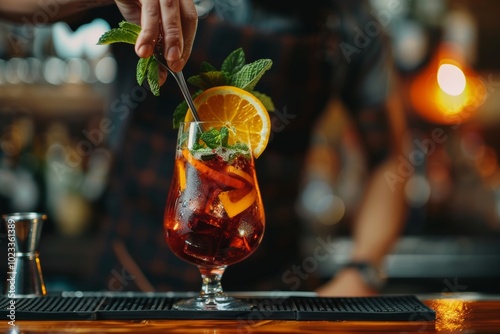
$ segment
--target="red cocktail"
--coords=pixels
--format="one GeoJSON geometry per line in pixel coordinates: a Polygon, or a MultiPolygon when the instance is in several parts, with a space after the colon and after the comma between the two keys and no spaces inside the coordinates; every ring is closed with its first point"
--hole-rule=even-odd
{"type": "Polygon", "coordinates": [[[256,178],[253,156],[247,140],[249,134],[240,132],[241,126],[232,128],[231,124],[200,123],[193,122],[182,124],[179,131],[178,146],[173,177],[167,201],[164,222],[166,240],[172,251],[180,258],[199,267],[203,280],[202,291],[200,297],[190,300],[181,301],[176,308],[189,309],[230,309],[246,307],[240,302],[223,294],[220,281],[223,272],[226,267],[247,258],[258,246],[263,236],[265,223],[263,206],[256,178]]]}

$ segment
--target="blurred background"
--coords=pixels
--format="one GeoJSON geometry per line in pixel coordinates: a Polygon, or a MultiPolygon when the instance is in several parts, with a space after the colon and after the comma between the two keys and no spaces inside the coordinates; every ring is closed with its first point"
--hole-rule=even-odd
{"type": "MultiPolygon", "coordinates": [[[[387,30],[393,45],[401,107],[408,123],[408,146],[400,161],[400,173],[387,182],[406,182],[405,197],[410,209],[402,238],[385,262],[388,278],[387,292],[438,292],[449,293],[469,291],[500,292],[497,282],[500,277],[500,169],[498,159],[500,151],[500,77],[500,23],[496,15],[500,10],[500,2],[493,0],[470,1],[418,0],[399,1],[402,10],[390,11],[392,0],[373,0],[374,15],[387,30]]],[[[50,25],[14,25],[0,21],[0,213],[27,211],[47,212],[49,219],[44,226],[40,250],[44,276],[49,289],[77,289],[96,256],[93,244],[98,235],[100,202],[107,185],[113,154],[105,145],[106,111],[115,98],[117,70],[114,56],[107,47],[95,45],[98,37],[111,26],[101,18],[74,29],[63,22],[50,25]]],[[[337,264],[347,259],[352,243],[343,223],[349,220],[360,197],[365,175],[364,162],[356,137],[340,105],[335,100],[316,131],[328,141],[329,147],[311,147],[323,158],[307,169],[313,174],[296,206],[304,218],[336,231],[335,252],[330,263],[323,263],[319,272],[327,278],[335,272],[337,264]]]]}

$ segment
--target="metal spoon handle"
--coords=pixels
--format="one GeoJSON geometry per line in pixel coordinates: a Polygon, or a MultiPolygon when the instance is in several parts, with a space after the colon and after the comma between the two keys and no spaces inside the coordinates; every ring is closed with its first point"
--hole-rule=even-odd
{"type": "Polygon", "coordinates": [[[184,97],[193,115],[194,120],[198,122],[200,121],[200,119],[193,101],[192,99],[185,80],[182,71],[178,72],[176,72],[172,71],[168,66],[166,67],[170,74],[174,77],[177,82],[184,97]]]}
{"type": "Polygon", "coordinates": [[[198,122],[200,121],[200,119],[190,93],[183,75],[182,71],[178,72],[172,71],[168,65],[166,60],[157,46],[154,53],[155,59],[164,67],[165,67],[170,74],[174,77],[179,86],[184,98],[188,105],[192,113],[194,120],[198,122]]]}

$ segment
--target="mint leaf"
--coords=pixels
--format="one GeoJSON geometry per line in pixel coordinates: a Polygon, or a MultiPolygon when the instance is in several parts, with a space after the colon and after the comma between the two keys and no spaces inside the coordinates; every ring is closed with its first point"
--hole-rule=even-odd
{"type": "Polygon", "coordinates": [[[250,152],[250,150],[247,144],[240,142],[238,142],[231,146],[229,147],[231,148],[238,151],[246,152],[250,152]]]}
{"type": "Polygon", "coordinates": [[[125,30],[131,31],[132,32],[138,35],[141,31],[141,27],[138,25],[131,22],[126,21],[122,21],[119,23],[119,27],[125,30]]]}
{"type": "Polygon", "coordinates": [[[245,57],[244,52],[242,48],[239,48],[229,54],[223,62],[222,64],[221,71],[223,72],[230,78],[242,68],[245,64],[245,57]]]}
{"type": "Polygon", "coordinates": [[[214,149],[220,146],[221,146],[221,137],[220,132],[216,129],[213,128],[205,132],[201,133],[200,139],[204,142],[205,142],[208,147],[214,149]]]}
{"type": "Polygon", "coordinates": [[[147,80],[151,91],[155,96],[159,96],[160,92],[159,79],[159,70],[158,63],[153,56],[146,58],[140,58],[137,64],[136,75],[137,83],[141,86],[146,78],[147,80]]]}
{"type": "Polygon", "coordinates": [[[148,65],[147,74],[147,80],[153,95],[158,96],[160,95],[159,74],[158,63],[157,61],[150,61],[148,65]]]}
{"type": "Polygon", "coordinates": [[[151,57],[147,58],[140,58],[137,64],[136,74],[137,84],[142,85],[146,77],[149,64],[152,59],[151,57]]]}
{"type": "Polygon", "coordinates": [[[213,128],[209,130],[202,133],[201,132],[200,138],[209,148],[214,149],[222,146],[223,147],[228,147],[229,131],[227,127],[221,127],[220,131],[214,128],[213,128]]]}
{"type": "Polygon", "coordinates": [[[185,116],[188,110],[188,106],[186,102],[186,101],[183,100],[176,108],[174,111],[173,116],[173,128],[175,129],[179,128],[181,122],[183,122],[185,118],[185,116]]]}
{"type": "Polygon", "coordinates": [[[202,73],[206,72],[217,71],[217,70],[214,66],[207,62],[202,62],[201,66],[200,67],[200,72],[202,73]]]}
{"type": "Polygon", "coordinates": [[[196,75],[196,76],[189,77],[187,80],[187,82],[196,87],[204,90],[207,86],[207,83],[205,82],[204,81],[200,75],[196,75]]]}
{"type": "Polygon", "coordinates": [[[120,28],[113,28],[102,35],[99,39],[97,43],[99,45],[105,45],[120,42],[122,42],[131,44],[135,44],[138,34],[126,29],[120,28]]]}
{"type": "Polygon", "coordinates": [[[268,112],[272,112],[276,109],[274,104],[271,98],[267,95],[266,94],[255,91],[250,91],[251,95],[252,94],[259,99],[268,112]]]}
{"type": "Polygon", "coordinates": [[[229,147],[231,149],[235,151],[235,153],[230,154],[228,161],[232,162],[234,160],[241,156],[242,156],[246,159],[250,159],[251,153],[250,149],[249,148],[246,144],[239,142],[238,142],[233,145],[229,147]]]}
{"type": "Polygon", "coordinates": [[[206,146],[199,143],[199,135],[197,139],[195,142],[194,142],[191,149],[194,151],[201,152],[199,151],[203,151],[207,152],[204,154],[209,154],[213,153],[212,150],[212,149],[206,147],[206,146]]]}
{"type": "Polygon", "coordinates": [[[190,77],[187,81],[191,84],[203,90],[205,90],[212,87],[226,85],[227,83],[227,79],[221,71],[211,71],[209,72],[203,72],[198,75],[190,77]]]}
{"type": "Polygon", "coordinates": [[[200,76],[205,83],[207,83],[208,87],[222,86],[227,84],[227,80],[223,72],[219,71],[213,71],[209,72],[201,73],[200,76]]]}
{"type": "Polygon", "coordinates": [[[254,89],[257,83],[261,78],[266,71],[270,69],[272,65],[272,61],[269,59],[261,59],[251,63],[243,66],[238,72],[233,75],[231,84],[245,90],[250,91],[254,89]]]}

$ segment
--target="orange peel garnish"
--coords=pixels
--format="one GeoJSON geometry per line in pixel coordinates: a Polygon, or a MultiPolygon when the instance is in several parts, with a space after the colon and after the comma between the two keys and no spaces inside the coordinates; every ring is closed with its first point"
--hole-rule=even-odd
{"type": "Polygon", "coordinates": [[[218,195],[218,197],[222,204],[229,218],[232,218],[249,208],[255,201],[257,195],[253,187],[249,192],[247,189],[239,189],[222,192],[218,195]]]}

